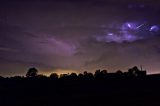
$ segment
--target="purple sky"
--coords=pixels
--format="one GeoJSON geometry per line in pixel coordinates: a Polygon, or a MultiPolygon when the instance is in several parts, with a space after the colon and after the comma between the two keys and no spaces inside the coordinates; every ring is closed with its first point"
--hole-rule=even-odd
{"type": "Polygon", "coordinates": [[[127,69],[135,65],[139,66],[141,65],[150,73],[160,73],[160,13],[160,7],[159,9],[160,2],[152,0],[143,0],[140,2],[135,2],[138,0],[127,1],[129,0],[38,0],[2,0],[0,3],[0,75],[5,76],[20,75],[24,75],[29,67],[37,67],[41,73],[46,74],[53,72],[57,72],[64,71],[61,73],[68,71],[81,72],[86,71],[93,72],[97,69],[106,69],[110,72],[114,72],[118,70],[127,71],[127,69]]]}

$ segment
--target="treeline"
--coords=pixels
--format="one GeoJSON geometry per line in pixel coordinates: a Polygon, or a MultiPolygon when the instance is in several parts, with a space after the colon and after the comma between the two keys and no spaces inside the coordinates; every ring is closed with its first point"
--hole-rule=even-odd
{"type": "Polygon", "coordinates": [[[126,72],[118,71],[114,73],[108,73],[107,70],[97,70],[93,73],[85,72],[77,74],[75,73],[58,75],[57,73],[52,73],[48,76],[38,74],[38,70],[35,68],[30,68],[28,69],[25,77],[21,76],[17,76],[6,78],[0,77],[0,106],[160,106],[159,97],[160,99],[160,75],[146,75],[146,71],[139,69],[135,66],[136,67],[131,68],[126,72]]]}
{"type": "MultiPolygon", "coordinates": [[[[124,71],[119,70],[114,73],[108,73],[108,71],[106,70],[100,70],[100,69],[95,71],[95,73],[93,73],[85,71],[82,73],[76,74],[78,73],[62,74],[58,75],[57,73],[52,73],[48,76],[46,76],[42,74],[38,74],[38,70],[34,67],[33,68],[29,68],[27,72],[25,77],[19,76],[9,77],[12,78],[47,78],[56,79],[54,80],[59,79],[64,79],[71,78],[75,79],[73,78],[78,79],[76,78],[83,79],[92,79],[97,78],[95,79],[99,78],[98,79],[110,78],[114,77],[112,78],[116,77],[114,78],[121,77],[142,77],[146,76],[146,72],[145,70],[141,70],[137,68],[139,67],[135,66],[132,68],[128,69],[128,71],[126,72],[122,72],[124,71]]],[[[0,78],[2,79],[3,77],[1,76],[0,78]]]]}

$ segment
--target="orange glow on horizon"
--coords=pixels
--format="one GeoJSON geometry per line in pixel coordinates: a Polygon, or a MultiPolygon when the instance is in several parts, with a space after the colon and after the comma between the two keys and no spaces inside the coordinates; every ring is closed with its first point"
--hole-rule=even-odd
{"type": "Polygon", "coordinates": [[[58,75],[63,74],[69,74],[74,73],[78,74],[80,72],[78,70],[66,69],[54,69],[56,70],[51,71],[53,70],[46,72],[42,72],[43,75],[50,76],[51,73],[57,73],[58,75]]]}

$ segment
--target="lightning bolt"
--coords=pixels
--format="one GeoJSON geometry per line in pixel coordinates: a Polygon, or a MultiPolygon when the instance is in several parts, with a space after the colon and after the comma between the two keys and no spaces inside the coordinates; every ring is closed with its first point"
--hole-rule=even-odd
{"type": "Polygon", "coordinates": [[[135,28],[138,29],[146,24],[142,24],[137,27],[135,28]]]}

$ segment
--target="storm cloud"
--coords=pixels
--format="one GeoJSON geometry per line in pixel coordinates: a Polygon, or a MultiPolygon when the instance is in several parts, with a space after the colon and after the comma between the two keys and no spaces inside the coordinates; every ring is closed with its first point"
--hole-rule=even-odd
{"type": "Polygon", "coordinates": [[[160,36],[159,27],[160,23],[159,19],[160,17],[159,13],[160,9],[159,6],[160,3],[152,0],[143,1],[138,1],[134,0],[130,1],[126,0],[44,0],[26,0],[22,1],[18,0],[5,0],[0,3],[0,70],[0,75],[24,75],[28,67],[38,67],[41,73],[45,74],[46,73],[57,72],[57,70],[75,70],[78,72],[88,71],[93,72],[97,69],[106,69],[111,72],[113,72],[119,69],[125,71],[129,68],[135,65],[139,66],[141,65],[151,73],[159,72],[160,64],[159,65],[160,45],[159,47],[160,36]]]}

